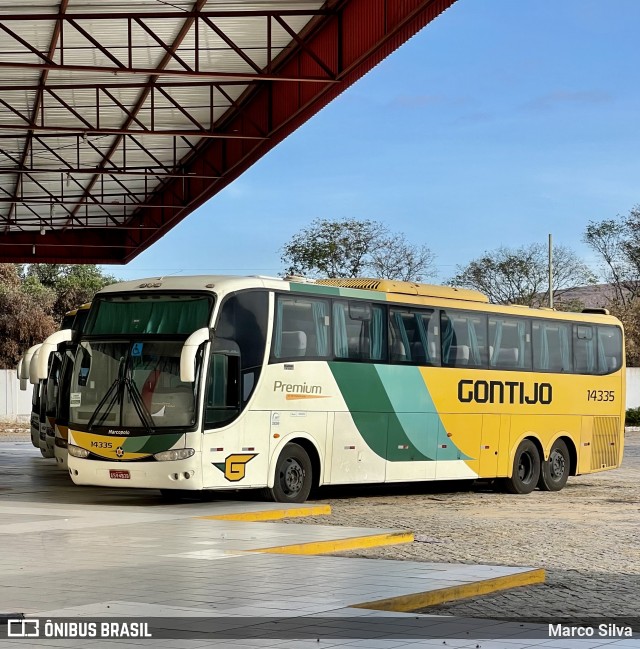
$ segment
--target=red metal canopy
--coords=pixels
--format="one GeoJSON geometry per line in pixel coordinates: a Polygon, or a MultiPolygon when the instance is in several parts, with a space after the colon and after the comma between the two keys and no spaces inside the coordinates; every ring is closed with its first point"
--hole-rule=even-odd
{"type": "Polygon", "coordinates": [[[137,0],[129,4],[116,0],[41,0],[36,4],[0,0],[0,262],[127,263],[243,172],[269,150],[448,7],[456,0],[259,0],[251,3],[240,0],[137,0]]]}

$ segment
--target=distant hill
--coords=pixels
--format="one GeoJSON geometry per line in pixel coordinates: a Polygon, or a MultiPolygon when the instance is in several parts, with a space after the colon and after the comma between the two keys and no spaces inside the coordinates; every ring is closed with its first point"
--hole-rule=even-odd
{"type": "Polygon", "coordinates": [[[585,308],[607,308],[615,295],[613,284],[595,284],[586,286],[576,287],[564,290],[558,295],[554,296],[554,302],[559,305],[577,301],[581,303],[585,308]]]}

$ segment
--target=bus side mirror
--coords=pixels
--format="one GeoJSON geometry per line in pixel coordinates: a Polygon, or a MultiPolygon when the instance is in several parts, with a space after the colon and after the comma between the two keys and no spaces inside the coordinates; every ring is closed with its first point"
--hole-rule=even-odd
{"type": "Polygon", "coordinates": [[[195,361],[198,349],[202,343],[207,342],[210,338],[210,332],[208,328],[204,327],[193,332],[186,340],[181,351],[180,360],[180,378],[181,382],[188,383],[195,381],[195,361]]]}
{"type": "Polygon", "coordinates": [[[73,335],[72,329],[64,329],[51,334],[44,342],[38,353],[38,359],[36,371],[37,373],[37,379],[46,379],[48,375],[49,362],[51,354],[55,353],[59,344],[72,341],[73,335]]]}
{"type": "Polygon", "coordinates": [[[27,381],[30,379],[30,371],[31,361],[34,355],[39,349],[42,345],[40,343],[29,348],[23,357],[20,367],[19,379],[27,381]]]}
{"type": "Polygon", "coordinates": [[[22,391],[26,391],[28,386],[28,380],[22,378],[22,372],[23,358],[21,358],[16,369],[17,377],[19,381],[19,389],[22,391]]]}
{"type": "Polygon", "coordinates": [[[40,352],[41,346],[39,347],[32,356],[30,361],[29,368],[29,382],[33,385],[38,384],[39,380],[37,374],[37,370],[40,352]]]}

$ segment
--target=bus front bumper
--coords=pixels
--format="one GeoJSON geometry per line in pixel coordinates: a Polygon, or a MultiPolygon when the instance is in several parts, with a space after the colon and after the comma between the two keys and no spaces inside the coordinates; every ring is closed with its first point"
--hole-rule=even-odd
{"type": "Polygon", "coordinates": [[[184,460],[170,461],[143,461],[131,462],[101,461],[78,458],[68,455],[68,469],[74,484],[113,487],[165,489],[202,490],[202,475],[198,453],[196,456],[184,460]]]}

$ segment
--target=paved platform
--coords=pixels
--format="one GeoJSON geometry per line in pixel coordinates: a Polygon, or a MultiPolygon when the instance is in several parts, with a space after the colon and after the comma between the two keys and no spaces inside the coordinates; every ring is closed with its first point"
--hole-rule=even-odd
{"type": "MultiPolygon", "coordinates": [[[[0,647],[52,646],[67,647],[105,646],[114,649],[125,646],[202,647],[367,647],[382,649],[407,646],[447,646],[504,649],[532,646],[567,647],[569,639],[548,637],[547,627],[503,621],[408,615],[400,612],[457,597],[541,581],[543,573],[532,568],[443,564],[357,559],[317,554],[378,544],[412,541],[410,533],[400,530],[337,527],[328,525],[286,525],[261,519],[329,513],[327,505],[316,502],[290,508],[274,503],[233,500],[233,493],[223,494],[216,500],[167,504],[153,492],[77,487],[50,461],[42,460],[28,442],[0,442],[0,613],[60,621],[147,620],[154,639],[124,637],[115,640],[34,638],[0,640],[0,647]]],[[[575,646],[629,647],[636,639],[595,638],[575,646]]]]}

